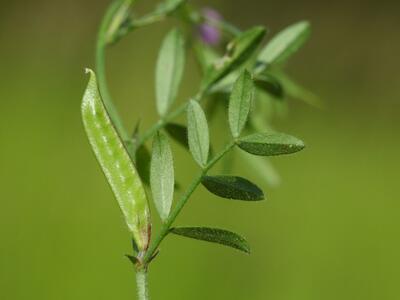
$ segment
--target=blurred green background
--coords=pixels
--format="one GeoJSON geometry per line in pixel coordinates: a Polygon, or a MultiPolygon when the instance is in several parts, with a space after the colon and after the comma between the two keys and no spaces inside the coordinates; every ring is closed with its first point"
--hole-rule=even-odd
{"type": "MultiPolygon", "coordinates": [[[[326,102],[326,109],[319,110],[297,101],[290,101],[288,117],[275,123],[275,127],[304,139],[309,147],[298,155],[275,158],[273,162],[282,177],[282,183],[277,189],[263,185],[269,201],[252,204],[226,201],[210,195],[200,187],[177,221],[178,224],[216,226],[234,230],[247,237],[252,247],[252,255],[247,256],[227,248],[170,236],[163,245],[161,254],[150,268],[150,286],[153,299],[271,299],[275,300],[400,299],[399,283],[400,271],[398,156],[400,149],[399,132],[400,68],[400,2],[387,0],[375,1],[301,1],[220,0],[216,1],[192,1],[199,6],[212,6],[220,10],[226,18],[244,28],[257,24],[267,25],[273,33],[298,20],[309,19],[313,25],[312,39],[303,50],[291,59],[289,73],[318,94],[326,102]]],[[[112,195],[86,141],[80,118],[80,100],[88,78],[83,74],[84,67],[93,67],[93,51],[97,27],[108,1],[83,1],[37,0],[33,1],[0,1],[0,168],[1,190],[0,225],[0,300],[42,299],[135,299],[134,271],[123,255],[130,251],[129,236],[112,195]]],[[[108,65],[111,90],[126,123],[131,128],[139,117],[145,119],[145,127],[155,120],[153,77],[155,60],[161,39],[169,27],[163,24],[149,27],[132,34],[109,52],[108,65]]],[[[189,156],[175,147],[175,156],[182,158],[175,169],[183,185],[196,169],[189,156]]],[[[188,68],[181,100],[194,93],[198,78],[192,62],[188,68]]],[[[243,164],[240,173],[257,182],[263,182],[243,164]]],[[[154,0],[138,5],[144,11],[154,5],[154,0]]]]}

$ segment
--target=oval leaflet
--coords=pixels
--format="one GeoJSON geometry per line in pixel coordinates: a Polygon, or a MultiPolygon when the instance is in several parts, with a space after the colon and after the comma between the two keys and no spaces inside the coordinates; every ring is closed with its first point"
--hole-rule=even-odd
{"type": "Polygon", "coordinates": [[[245,69],[240,75],[233,85],[233,89],[230,97],[228,113],[229,115],[229,123],[231,132],[234,138],[238,138],[246,124],[250,110],[252,102],[254,91],[254,87],[252,77],[250,73],[245,69]]]}
{"type": "Polygon", "coordinates": [[[295,52],[305,43],[308,38],[310,34],[310,23],[307,21],[301,21],[290,26],[286,28],[277,34],[267,45],[261,52],[258,58],[258,61],[265,64],[272,64],[276,63],[278,64],[284,62],[289,56],[295,52]]]}
{"type": "Polygon", "coordinates": [[[199,103],[191,99],[187,109],[188,131],[188,137],[189,147],[195,161],[202,167],[203,167],[207,164],[210,147],[209,132],[207,120],[204,112],[199,103]]]}
{"type": "Polygon", "coordinates": [[[168,33],[163,42],[160,50],[156,68],[156,101],[158,112],[162,117],[166,114],[176,98],[183,74],[185,62],[184,36],[176,28],[168,33]]]}
{"type": "Polygon", "coordinates": [[[168,218],[172,204],[174,191],[174,174],[173,159],[172,152],[167,137],[158,131],[154,138],[152,151],[150,180],[153,199],[158,212],[162,220],[164,221],[168,218]]]}
{"type": "Polygon", "coordinates": [[[244,238],[237,234],[233,232],[221,229],[216,228],[200,227],[184,227],[180,228],[173,228],[169,231],[175,234],[190,238],[209,242],[221,244],[244,252],[250,255],[250,247],[248,243],[244,238]]]}
{"type": "Polygon", "coordinates": [[[205,186],[207,190],[216,195],[223,198],[236,200],[251,201],[257,201],[264,200],[264,195],[262,190],[254,184],[248,180],[244,178],[236,176],[205,176],[202,180],[202,184],[205,186]]]}
{"type": "Polygon", "coordinates": [[[255,155],[264,156],[274,156],[278,155],[291,154],[300,151],[305,147],[304,143],[300,140],[292,136],[286,134],[278,133],[273,133],[269,134],[263,133],[257,133],[252,135],[244,137],[239,140],[238,144],[241,149],[247,152],[255,155]]]}

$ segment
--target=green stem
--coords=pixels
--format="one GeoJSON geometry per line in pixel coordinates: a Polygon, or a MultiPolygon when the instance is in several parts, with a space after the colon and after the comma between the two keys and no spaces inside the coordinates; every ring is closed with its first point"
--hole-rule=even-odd
{"type": "Polygon", "coordinates": [[[120,7],[123,3],[123,1],[114,1],[108,8],[104,17],[101,23],[100,29],[98,34],[96,48],[96,73],[97,75],[100,93],[109,114],[117,130],[121,136],[123,140],[128,140],[130,135],[124,126],[116,108],[113,102],[108,89],[106,75],[105,56],[105,52],[107,44],[107,36],[109,28],[114,16],[118,11],[120,7]]]}
{"type": "Polygon", "coordinates": [[[218,154],[211,160],[209,162],[191,184],[178,202],[169,216],[163,225],[159,233],[151,244],[143,259],[143,264],[147,265],[153,256],[156,252],[159,246],[163,240],[168,234],[172,225],[179,214],[193,193],[200,184],[207,173],[217,162],[235,146],[235,142],[231,142],[218,154]]]}
{"type": "Polygon", "coordinates": [[[140,268],[142,269],[137,270],[136,275],[136,282],[137,286],[138,300],[150,300],[148,288],[148,283],[147,270],[144,268],[140,268]]]}
{"type": "MultiPolygon", "coordinates": [[[[178,108],[165,116],[152,126],[139,137],[135,145],[137,150],[140,146],[141,146],[149,139],[159,130],[163,128],[170,122],[186,111],[189,102],[186,102],[178,107],[178,108]]],[[[193,99],[196,101],[201,101],[205,93],[205,91],[203,92],[199,92],[193,99]]]]}
{"type": "Polygon", "coordinates": [[[232,24],[226,21],[222,20],[207,19],[208,22],[212,25],[218,28],[225,33],[233,36],[234,37],[238,36],[242,31],[238,28],[232,24]]]}

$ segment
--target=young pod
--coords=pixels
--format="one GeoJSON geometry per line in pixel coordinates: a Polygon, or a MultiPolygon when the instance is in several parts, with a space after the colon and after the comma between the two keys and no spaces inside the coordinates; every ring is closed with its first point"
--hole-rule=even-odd
{"type": "Polygon", "coordinates": [[[98,89],[96,77],[93,71],[89,70],[90,75],[90,79],[83,98],[82,107],[82,117],[85,129],[90,143],[97,159],[109,183],[121,209],[128,227],[132,234],[135,242],[139,251],[143,252],[147,250],[149,244],[151,229],[150,215],[147,197],[141,180],[123,143],[110,119],[102,100],[98,89]]]}

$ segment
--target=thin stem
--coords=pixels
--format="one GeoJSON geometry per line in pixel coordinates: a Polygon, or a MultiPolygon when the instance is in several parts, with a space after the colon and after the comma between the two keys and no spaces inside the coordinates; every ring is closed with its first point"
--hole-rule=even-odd
{"type": "MultiPolygon", "coordinates": [[[[136,149],[137,149],[141,146],[149,139],[159,130],[163,128],[170,122],[186,111],[189,102],[186,102],[178,107],[178,108],[165,116],[152,126],[139,137],[136,143],[136,149]]],[[[199,92],[193,99],[196,101],[201,101],[205,93],[206,92],[199,92]]]]}
{"type": "Polygon", "coordinates": [[[226,154],[235,146],[235,142],[231,142],[218,154],[211,160],[209,162],[200,173],[193,181],[176,205],[168,218],[163,225],[159,233],[151,244],[143,259],[144,265],[148,264],[151,259],[157,250],[163,239],[167,236],[172,225],[179,214],[193,193],[200,184],[204,177],[211,168],[226,154]]]}
{"type": "Polygon", "coordinates": [[[242,31],[238,28],[232,24],[226,21],[222,20],[215,20],[211,18],[207,18],[207,21],[212,25],[218,28],[227,34],[231,35],[234,37],[238,36],[242,31]]]}
{"type": "Polygon", "coordinates": [[[109,114],[117,130],[121,136],[123,140],[129,140],[129,134],[125,128],[114,104],[108,89],[106,75],[105,56],[105,52],[107,44],[107,36],[109,28],[114,16],[118,11],[120,7],[123,3],[123,1],[114,1],[109,7],[106,12],[105,16],[103,17],[97,39],[96,50],[96,71],[98,79],[99,89],[103,100],[109,114]]]}
{"type": "Polygon", "coordinates": [[[147,272],[146,268],[142,268],[136,271],[136,282],[137,286],[138,300],[148,300],[150,299],[149,295],[148,286],[148,281],[147,272]]]}

